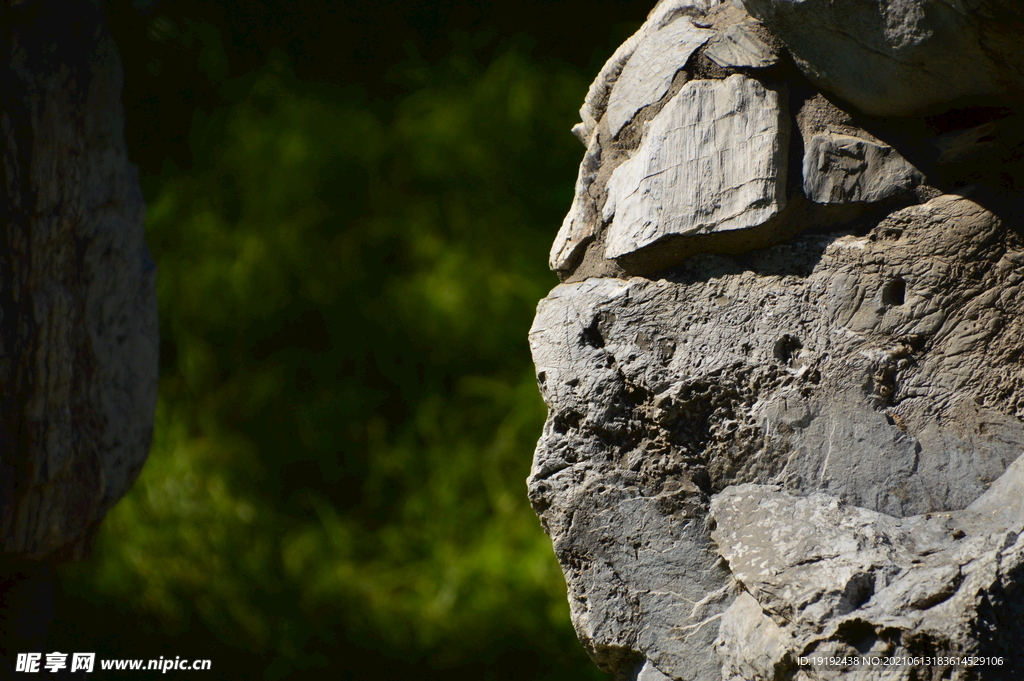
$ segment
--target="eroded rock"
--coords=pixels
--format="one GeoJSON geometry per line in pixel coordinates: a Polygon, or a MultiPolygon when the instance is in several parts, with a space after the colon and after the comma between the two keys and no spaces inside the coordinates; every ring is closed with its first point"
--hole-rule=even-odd
{"type": "Polygon", "coordinates": [[[636,154],[616,169],[609,180],[603,218],[610,223],[605,257],[617,258],[650,245],[667,236],[739,230],[763,224],[776,215],[785,203],[785,172],[789,130],[784,103],[777,92],[746,76],[735,74],[723,80],[700,80],[688,82],[651,123],[645,139],[636,154]]]}
{"type": "Polygon", "coordinates": [[[968,0],[962,3],[930,2],[926,0],[889,0],[875,3],[858,0],[742,0],[747,9],[784,42],[807,77],[821,89],[835,94],[867,114],[907,116],[939,111],[978,97],[1020,100],[1024,92],[1024,47],[1018,39],[1024,26],[1024,10],[1011,0],[968,0]]]}
{"type": "Polygon", "coordinates": [[[1024,396],[1024,271],[1022,113],[1009,97],[1000,107],[972,96],[1014,91],[1020,47],[1004,44],[1018,10],[1000,2],[955,6],[904,0],[882,3],[751,0],[776,36],[735,6],[659,5],[620,65],[655,77],[606,79],[608,96],[583,119],[588,145],[573,205],[552,251],[552,264],[565,282],[540,303],[530,337],[540,388],[550,411],[528,481],[530,497],[566,574],[574,625],[594,659],[619,680],[876,680],[1017,678],[1024,668],[1020,647],[1024,577],[1024,396]],[[982,669],[956,664],[818,666],[799,663],[806,656],[981,656],[1002,661],[982,669]],[[690,56],[659,48],[638,59],[644,39],[653,47],[670,29],[686,33],[675,46],[690,56]],[[960,58],[943,93],[933,69],[960,58]],[[688,42],[692,26],[715,34],[693,52],[688,42]],[[784,39],[811,81],[799,75],[777,37],[784,39]],[[886,112],[930,114],[900,119],[863,114],[886,112]],[[981,60],[999,68],[978,67],[976,83],[963,76],[981,60]],[[621,87],[623,108],[613,115],[609,102],[621,87]],[[972,35],[947,35],[965,25],[979,29],[972,35]],[[823,36],[839,31],[833,54],[823,36]],[[792,36],[818,36],[797,47],[792,36]]]}
{"type": "Polygon", "coordinates": [[[705,55],[710,59],[723,68],[752,68],[757,69],[770,67],[778,63],[778,59],[769,45],[763,41],[751,30],[749,25],[744,23],[731,26],[717,36],[708,45],[705,55]]]}
{"type": "Polygon", "coordinates": [[[803,166],[803,187],[806,198],[817,203],[879,202],[908,192],[924,182],[923,175],[891,147],[856,137],[831,133],[824,133],[812,137],[806,147],[803,166]]]}
{"type": "Polygon", "coordinates": [[[731,576],[717,565],[706,515],[713,498],[734,484],[774,484],[802,492],[821,491],[845,505],[894,518],[965,508],[1024,451],[1024,377],[1017,360],[1024,306],[1024,245],[995,215],[966,197],[945,196],[895,212],[863,236],[844,232],[808,236],[740,258],[707,255],[691,258],[668,279],[595,279],[559,287],[539,307],[530,342],[550,415],[535,456],[529,491],[566,571],[576,627],[599,661],[614,670],[621,657],[600,651],[636,651],[672,678],[719,679],[721,661],[695,651],[713,640],[734,598],[731,576]]]}

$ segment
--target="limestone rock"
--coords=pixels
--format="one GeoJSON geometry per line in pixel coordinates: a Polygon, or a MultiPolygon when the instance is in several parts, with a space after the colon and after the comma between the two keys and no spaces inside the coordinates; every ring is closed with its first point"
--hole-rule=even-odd
{"type": "Polygon", "coordinates": [[[803,165],[803,188],[807,199],[817,203],[878,202],[907,192],[924,182],[923,175],[892,148],[852,136],[824,133],[812,137],[805,150],[803,165]]]}
{"type": "Polygon", "coordinates": [[[568,270],[579,258],[583,249],[594,238],[599,220],[596,205],[596,197],[592,194],[592,189],[597,179],[601,160],[601,148],[596,134],[591,133],[587,151],[579,170],[572,204],[552,245],[549,257],[549,267],[555,271],[568,270]]]}
{"type": "Polygon", "coordinates": [[[751,30],[748,24],[738,24],[729,27],[710,41],[704,55],[723,68],[751,68],[755,69],[772,67],[779,60],[770,47],[751,30]]]}
{"type": "Polygon", "coordinates": [[[610,134],[615,137],[641,108],[659,101],[668,91],[675,73],[684,67],[694,51],[715,35],[714,31],[697,28],[685,17],[679,16],[662,28],[654,28],[640,33],[636,49],[625,65],[610,94],[606,115],[610,134]]]}
{"type": "Polygon", "coordinates": [[[785,172],[789,130],[784,103],[776,92],[743,75],[735,74],[723,80],[700,80],[688,82],[652,121],[644,141],[635,154],[614,171],[607,185],[608,196],[603,213],[604,221],[610,221],[605,257],[614,258],[642,249],[667,236],[739,230],[762,224],[776,215],[785,203],[785,172]]]}
{"type": "Polygon", "coordinates": [[[144,203],[135,169],[128,159],[120,97],[122,74],[116,48],[103,23],[102,7],[94,3],[6,3],[0,13],[7,39],[0,50],[4,64],[0,128],[5,171],[0,257],[0,341],[3,351],[0,373],[4,389],[0,404],[0,549],[3,559],[59,560],[85,552],[101,519],[134,482],[146,458],[151,438],[157,390],[158,338],[154,264],[144,241],[144,203]]]}
{"type": "Polygon", "coordinates": [[[743,0],[746,9],[784,42],[807,77],[822,90],[833,93],[869,115],[906,116],[939,111],[978,97],[1020,101],[1024,92],[1024,45],[1018,40],[1024,26],[1024,8],[1010,0],[966,0],[962,2],[932,2],[928,0],[887,0],[883,2],[865,2],[861,0],[743,0]]]}
{"type": "Polygon", "coordinates": [[[637,676],[635,681],[671,681],[671,679],[662,673],[648,661],[646,661],[637,676]]]}
{"type": "MultiPolygon", "coordinates": [[[[1009,523],[994,523],[970,509],[901,519],[846,505],[820,492],[802,498],[770,486],[742,485],[725,489],[712,503],[711,510],[717,524],[713,536],[734,574],[748,592],[737,599],[730,611],[742,604],[746,625],[722,626],[718,648],[727,652],[726,670],[745,679],[777,679],[765,665],[760,651],[784,649],[790,671],[799,655],[907,657],[926,655],[984,656],[991,653],[984,633],[987,627],[1012,614],[1013,604],[999,599],[1000,591],[1020,588],[1024,563],[1024,517],[1018,504],[1009,523]],[[771,632],[768,642],[749,637],[757,625],[771,632]],[[991,599],[989,608],[980,607],[985,593],[991,599]]],[[[878,665],[818,666],[814,679],[914,679],[930,673],[937,665],[920,662],[897,665],[880,678],[878,665]]],[[[978,501],[985,507],[1011,506],[1019,497],[1020,470],[1024,470],[1024,459],[1019,459],[1006,474],[1013,482],[995,486],[978,501]]],[[[961,667],[951,678],[970,678],[961,667]]],[[[1009,670],[1016,661],[1003,654],[1009,670]]]]}
{"type": "MultiPolygon", "coordinates": [[[[765,621],[743,624],[733,582],[744,571],[730,563],[732,575],[717,562],[722,543],[712,544],[708,509],[730,486],[755,483],[829,496],[881,536],[904,536],[900,518],[967,508],[1024,450],[1024,378],[1018,360],[1024,329],[1024,245],[998,217],[968,198],[950,195],[896,211],[864,234],[848,231],[801,236],[777,247],[736,257],[710,255],[693,257],[664,279],[593,279],[558,287],[540,304],[530,340],[549,417],[535,455],[529,486],[531,498],[566,572],[574,623],[597,661],[627,676],[640,656],[674,679],[721,679],[723,669],[766,669],[788,664],[786,655],[735,642],[744,631],[778,649],[804,630],[778,633],[765,621]],[[727,623],[734,638],[718,640],[727,623]],[[708,655],[714,640],[721,654],[708,655]]],[[[807,586],[832,596],[807,604],[807,620],[840,627],[845,590],[807,574],[807,586]]],[[[937,597],[901,581],[905,601],[923,603],[937,597]]],[[[794,528],[789,511],[774,516],[776,538],[794,528]]],[[[852,551],[847,571],[875,559],[860,548],[852,551]]],[[[789,581],[765,582],[764,591],[801,584],[795,572],[789,581]]],[[[836,515],[834,541],[861,541],[843,529],[836,515]]],[[[876,557],[904,566],[911,553],[883,554],[876,557]]],[[[771,617],[770,603],[749,583],[752,594],[771,617]]]]}
{"type": "Polygon", "coordinates": [[[1024,363],[1024,203],[1024,98],[1016,99],[1024,71],[1017,6],[1003,0],[968,0],[964,3],[746,0],[775,36],[738,7],[661,3],[610,74],[584,128],[588,145],[572,206],[552,251],[551,264],[563,281],[539,306],[529,340],[548,414],[528,482],[530,498],[566,575],[573,624],[593,658],[619,681],[673,681],[989,679],[1016,678],[1024,665],[1021,647],[1024,577],[1024,363]],[[1006,665],[981,668],[938,664],[815,666],[805,656],[994,656],[1006,665]],[[714,31],[703,47],[690,49],[697,30],[714,31]]]}
{"type": "MultiPolygon", "coordinates": [[[[668,72],[668,80],[688,59],[689,53],[683,56],[687,45],[677,46],[672,41],[673,37],[691,41],[699,40],[693,49],[704,43],[714,32],[697,30],[685,19],[675,22],[679,17],[702,16],[713,7],[719,4],[720,0],[661,0],[651,12],[643,26],[620,46],[607,61],[590,87],[580,112],[581,122],[572,131],[584,144],[588,143],[595,128],[607,111],[612,90],[634,53],[640,46],[643,50],[638,60],[639,64],[631,68],[631,76],[627,75],[633,85],[638,85],[646,91],[659,89],[661,82],[656,79],[650,82],[638,82],[637,75],[654,78],[654,72],[645,73],[645,68],[668,72]],[[667,50],[669,58],[664,65],[656,57],[658,48],[667,50]],[[662,29],[674,22],[675,28],[663,33],[662,29]]],[[[617,106],[620,117],[629,103],[650,97],[631,92],[629,87],[620,89],[617,106]]],[[[628,114],[626,121],[645,104],[641,104],[628,114]]],[[[656,101],[661,95],[646,102],[656,101]]],[[[662,94],[669,88],[666,84],[662,94]]],[[[612,133],[617,134],[621,126],[612,133]]]]}

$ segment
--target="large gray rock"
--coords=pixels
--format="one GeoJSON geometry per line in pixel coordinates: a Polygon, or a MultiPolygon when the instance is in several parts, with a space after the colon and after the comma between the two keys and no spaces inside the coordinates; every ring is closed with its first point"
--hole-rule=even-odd
{"type": "Polygon", "coordinates": [[[802,70],[819,89],[836,94],[868,115],[912,115],[937,111],[981,97],[1019,102],[1024,94],[1024,44],[1019,40],[1024,28],[1024,8],[1012,0],[966,0],[962,2],[937,2],[926,0],[742,0],[746,8],[784,42],[802,70]]]}
{"type": "Polygon", "coordinates": [[[539,386],[550,411],[528,481],[530,497],[565,572],[574,626],[594,659],[620,681],[676,680],[1017,679],[1024,666],[1019,640],[1024,633],[1024,503],[1019,491],[1024,483],[1024,245],[1020,197],[1024,194],[1024,138],[1014,104],[911,119],[870,118],[820,89],[828,88],[869,112],[937,112],[968,97],[1014,92],[1020,47],[1006,44],[1017,9],[992,3],[967,6],[894,0],[886,3],[748,1],[785,41],[818,90],[797,74],[775,35],[734,5],[661,4],[595,85],[577,130],[588,144],[572,206],[552,251],[551,265],[565,282],[540,303],[530,337],[539,386]],[[959,59],[943,92],[932,71],[959,59]],[[966,655],[984,657],[984,669],[940,659],[966,655]],[[874,658],[909,656],[908,663],[887,666],[874,658]],[[816,662],[828,657],[857,658],[841,665],[816,662]],[[823,37],[838,31],[833,53],[823,37]],[[792,36],[813,36],[799,47],[792,36]]]}
{"type": "MultiPolygon", "coordinates": [[[[843,232],[805,237],[737,259],[709,255],[690,259],[669,279],[593,279],[557,288],[540,306],[530,338],[542,392],[550,411],[529,482],[531,498],[565,568],[576,629],[599,662],[611,670],[631,669],[638,654],[674,679],[717,679],[726,660],[703,650],[726,622],[734,632],[748,626],[728,610],[735,602],[734,578],[719,563],[707,515],[712,500],[733,484],[775,484],[797,492],[820,491],[870,517],[901,517],[966,508],[1024,451],[1024,375],[1018,363],[1024,304],[1024,247],[997,217],[966,197],[945,196],[895,212],[864,235],[843,232]]],[[[788,636],[754,623],[757,640],[786,641],[788,636]]],[[[780,514],[778,531],[814,533],[813,524],[792,525],[780,514]]],[[[787,664],[785,656],[772,654],[773,664],[787,664]]],[[[718,649],[736,649],[736,636],[718,649]]]]}
{"type": "Polygon", "coordinates": [[[604,221],[610,221],[605,256],[614,259],[652,245],[667,236],[701,234],[746,229],[763,224],[777,215],[785,203],[785,173],[789,130],[784,101],[779,94],[747,76],[735,74],[723,80],[697,80],[688,82],[654,119],[638,152],[614,171],[607,185],[608,196],[603,211],[604,221]]]}

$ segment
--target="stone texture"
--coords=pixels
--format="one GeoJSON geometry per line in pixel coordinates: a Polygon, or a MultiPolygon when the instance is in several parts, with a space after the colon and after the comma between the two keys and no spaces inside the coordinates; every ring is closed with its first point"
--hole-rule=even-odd
{"type": "MultiPolygon", "coordinates": [[[[679,36],[681,32],[687,40],[694,40],[703,33],[704,37],[697,46],[704,43],[713,33],[698,31],[692,34],[693,26],[685,19],[669,32],[662,34],[661,30],[680,17],[702,16],[718,4],[721,0],[661,0],[651,12],[643,26],[617,49],[604,65],[588,90],[583,106],[580,111],[581,123],[573,128],[573,133],[586,145],[594,130],[607,111],[612,90],[637,48],[646,43],[639,62],[657,70],[671,70],[672,66],[660,66],[652,57],[652,47],[656,45],[668,50],[673,64],[677,62],[680,69],[685,63],[688,55],[679,63],[681,54],[676,46],[665,40],[670,36],[679,36]]],[[[627,88],[620,88],[620,100],[636,101],[641,96],[626,92],[627,88]]],[[[639,83],[632,79],[635,86],[658,88],[660,82],[639,83]]],[[[640,67],[632,67],[634,76],[644,70],[640,67]]],[[[670,82],[674,69],[668,76],[670,82]]]]}
{"type": "Polygon", "coordinates": [[[1014,679],[1023,673],[1024,585],[1024,344],[1024,107],[1017,98],[1021,62],[1019,7],[1001,0],[960,3],[748,0],[775,35],[736,6],[659,5],[635,40],[595,116],[572,207],[551,255],[563,282],[541,303],[529,338],[548,414],[528,482],[530,498],[566,575],[573,623],[594,660],[618,680],[811,680],[1014,679]],[[801,656],[997,656],[1003,664],[974,668],[944,664],[801,666],[801,656]],[[689,56],[684,73],[671,49],[639,51],[663,31],[691,25],[716,34],[689,56]],[[613,93],[642,91],[652,89],[611,117],[613,93]],[[654,79],[625,77],[630,62],[654,79]]]}
{"type": "Polygon", "coordinates": [[[662,673],[648,661],[646,661],[637,676],[635,681],[671,681],[671,679],[662,673]]]}
{"type": "Polygon", "coordinates": [[[612,259],[642,249],[669,235],[685,235],[744,229],[760,225],[774,217],[785,203],[785,173],[789,122],[778,94],[752,79],[737,73],[723,80],[700,80],[688,82],[652,121],[643,143],[631,158],[616,168],[608,182],[603,218],[610,223],[605,256],[612,259]]]}
{"type": "Polygon", "coordinates": [[[778,59],[771,48],[752,31],[749,24],[744,23],[731,26],[711,40],[703,54],[723,68],[748,68],[757,69],[770,67],[778,63],[778,59]]]}
{"type": "Polygon", "coordinates": [[[932,2],[928,0],[885,0],[877,3],[858,0],[743,0],[746,9],[784,42],[806,76],[820,89],[835,94],[867,114],[908,116],[937,111],[981,97],[1019,102],[1024,94],[1024,44],[1018,40],[1024,26],[1024,8],[1011,0],[966,0],[962,2],[932,2]]]}
{"type": "MultiPolygon", "coordinates": [[[[741,485],[728,488],[715,498],[710,509],[717,525],[712,534],[745,593],[729,608],[736,625],[720,627],[719,651],[725,651],[725,679],[777,679],[776,670],[794,670],[798,655],[851,656],[990,655],[985,629],[1014,613],[1016,598],[1007,603],[1000,592],[1019,589],[1024,565],[1024,519],[1018,500],[1024,459],[1019,459],[976,504],[985,507],[1011,507],[996,521],[970,507],[965,510],[900,519],[844,504],[833,496],[817,493],[802,498],[772,486],[741,485]]],[[[892,667],[881,676],[876,665],[818,666],[813,679],[913,679],[927,677],[939,665],[912,663],[892,667]]],[[[1005,678],[1018,661],[1012,656],[1001,670],[994,668],[982,678],[1005,678]]],[[[951,678],[974,678],[963,668],[953,671],[951,678]]]]}
{"type": "Polygon", "coordinates": [[[599,220],[593,189],[597,179],[601,161],[601,148],[596,134],[592,132],[588,144],[587,151],[581,164],[575,187],[573,202],[552,245],[549,257],[549,267],[555,271],[567,270],[577,262],[583,250],[594,238],[599,220]]]}
{"type": "Polygon", "coordinates": [[[806,198],[817,203],[879,202],[906,193],[924,182],[923,175],[891,147],[855,137],[830,133],[814,135],[806,146],[803,164],[803,187],[806,198]]]}
{"type": "MultiPolygon", "coordinates": [[[[873,520],[965,509],[1024,451],[1024,375],[1019,365],[1024,307],[1024,243],[998,217],[967,197],[949,195],[896,211],[863,235],[843,231],[799,237],[783,245],[737,258],[709,255],[690,258],[667,279],[593,279],[556,288],[540,306],[530,337],[539,383],[550,412],[529,480],[530,496],[566,572],[574,623],[598,663],[625,676],[639,654],[673,679],[719,679],[723,668],[738,670],[788,664],[780,649],[794,632],[777,632],[765,621],[744,622],[732,575],[718,562],[721,545],[712,543],[708,512],[714,499],[735,484],[769,484],[804,493],[818,491],[873,520]],[[741,645],[737,632],[756,636],[775,653],[741,645]],[[724,625],[733,638],[718,640],[724,625]],[[716,639],[720,655],[707,654],[716,639]]],[[[795,527],[782,513],[778,532],[795,527]]],[[[822,602],[823,613],[842,610],[822,602]]]]}
{"type": "Polygon", "coordinates": [[[104,26],[100,5],[41,1],[5,4],[1,9],[0,144],[4,169],[4,218],[0,232],[0,341],[2,345],[0,417],[0,549],[3,559],[59,560],[87,551],[91,535],[105,514],[133,483],[148,454],[155,408],[158,362],[155,267],[144,242],[144,204],[134,167],[127,160],[120,98],[122,73],[115,47],[104,26]]]}
{"type": "Polygon", "coordinates": [[[683,68],[694,51],[715,35],[714,31],[697,28],[685,16],[678,16],[665,26],[641,32],[636,49],[627,62],[611,91],[606,114],[609,132],[613,136],[617,135],[639,110],[660,100],[668,91],[676,72],[683,68]]]}

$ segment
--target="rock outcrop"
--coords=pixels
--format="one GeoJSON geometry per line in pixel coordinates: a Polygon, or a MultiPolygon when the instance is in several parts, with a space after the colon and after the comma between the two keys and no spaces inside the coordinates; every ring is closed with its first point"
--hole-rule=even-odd
{"type": "Polygon", "coordinates": [[[536,451],[528,492],[565,572],[574,625],[594,660],[620,680],[1003,679],[1024,672],[1024,658],[1014,641],[1024,627],[1024,505],[1024,236],[1019,111],[1008,93],[1022,83],[1012,66],[1018,58],[991,19],[1014,11],[990,2],[978,17],[934,4],[747,0],[752,16],[733,4],[703,5],[671,0],[661,2],[641,30],[598,76],[577,131],[587,144],[574,202],[552,249],[551,265],[563,280],[539,306],[529,339],[549,416],[536,451]],[[904,63],[976,41],[991,66],[966,90],[953,74],[944,95],[931,86],[929,64],[919,60],[919,72],[884,71],[850,45],[879,50],[875,28],[888,22],[904,63]],[[860,13],[834,51],[822,56],[806,34],[835,28],[815,13],[860,13]],[[840,83],[868,83],[881,79],[870,97],[840,83]],[[966,27],[973,33],[947,37],[941,31],[966,27]],[[993,94],[1007,96],[1005,107],[992,107],[993,94]],[[902,88],[880,89],[891,76],[902,88]]]}
{"type": "Polygon", "coordinates": [[[14,559],[58,560],[87,552],[92,535],[105,514],[133,484],[148,454],[155,410],[158,364],[158,339],[154,265],[144,241],[144,203],[135,168],[128,160],[120,95],[122,74],[116,47],[107,32],[100,5],[39,0],[5,5],[0,11],[3,39],[0,106],[4,168],[4,216],[0,252],[0,374],[4,386],[0,417],[0,563],[14,559]]]}

